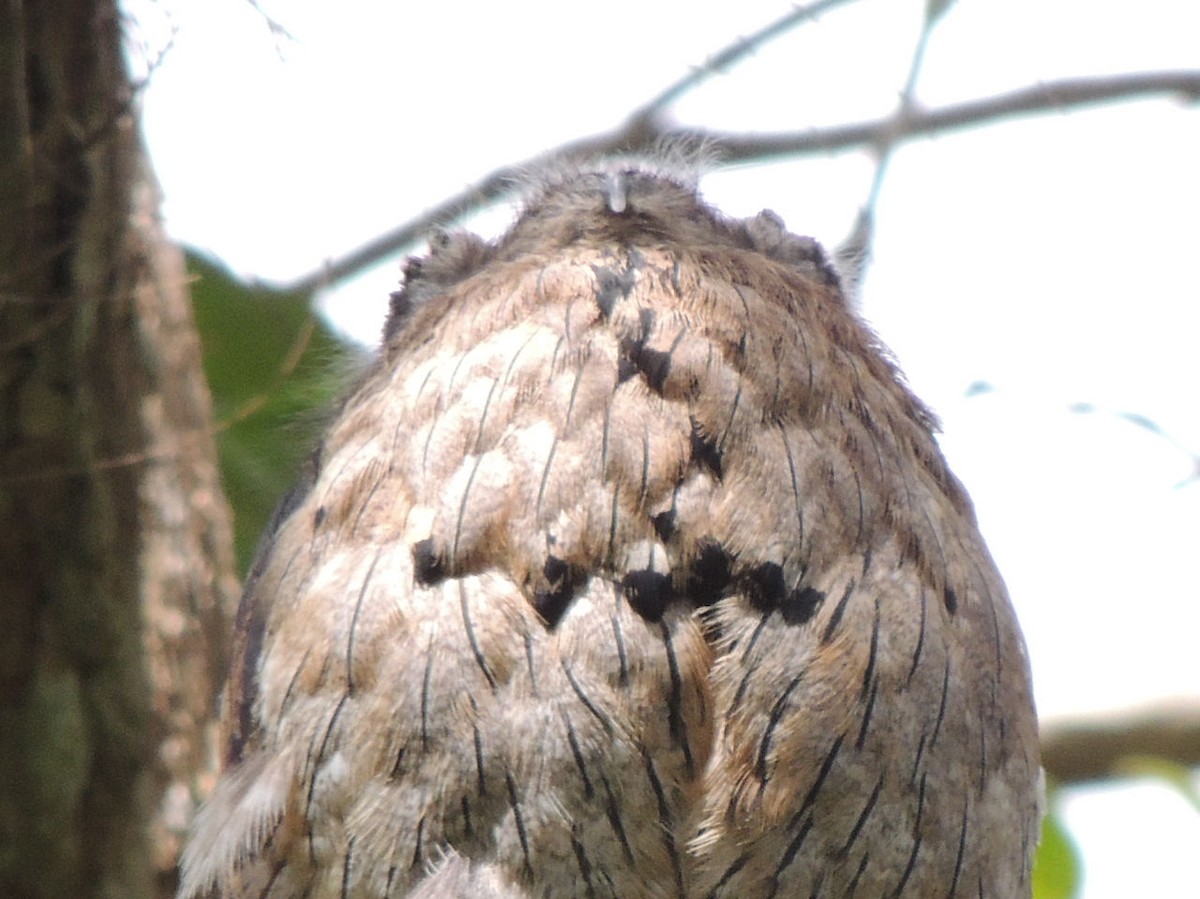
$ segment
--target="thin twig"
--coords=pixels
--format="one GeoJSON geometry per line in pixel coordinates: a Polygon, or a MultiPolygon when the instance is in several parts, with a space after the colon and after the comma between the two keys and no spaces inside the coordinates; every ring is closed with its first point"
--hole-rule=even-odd
{"type": "Polygon", "coordinates": [[[775,157],[837,152],[869,146],[883,139],[893,130],[906,139],[928,136],[966,127],[972,127],[1019,115],[1047,112],[1065,112],[1083,107],[1125,99],[1158,95],[1176,95],[1188,103],[1200,100],[1200,69],[1168,72],[1154,72],[1072,79],[1041,83],[1010,92],[930,110],[916,108],[909,111],[904,121],[897,122],[894,117],[828,128],[750,136],[705,132],[702,137],[723,154],[723,162],[759,161],[775,157]]]}
{"type": "Polygon", "coordinates": [[[422,240],[433,227],[446,225],[481,208],[492,200],[508,195],[522,175],[548,162],[600,156],[610,152],[643,150],[652,147],[659,138],[671,130],[663,121],[663,113],[670,105],[717,73],[726,72],[772,40],[834,8],[858,0],[818,0],[811,4],[796,8],[749,36],[737,39],[633,111],[621,126],[609,132],[559,147],[524,162],[495,170],[479,182],[406,223],[372,240],[338,260],[332,261],[294,283],[291,288],[306,293],[337,282],[422,240]]]}
{"type": "MultiPolygon", "coordinates": [[[[871,256],[876,212],[879,197],[895,150],[902,141],[898,132],[894,130],[887,133],[881,141],[871,148],[875,157],[875,168],[866,198],[861,205],[852,229],[836,250],[840,271],[847,277],[853,297],[853,285],[861,283],[871,256]]],[[[922,26],[910,58],[908,73],[891,120],[898,122],[906,121],[910,112],[916,105],[916,88],[932,32],[954,0],[930,0],[926,5],[922,26]]]]}
{"type": "Polygon", "coordinates": [[[1043,764],[1048,776],[1059,784],[1087,782],[1136,774],[1141,768],[1132,763],[1145,758],[1160,759],[1190,768],[1200,766],[1200,700],[1189,698],[1142,709],[1090,718],[1042,723],[1041,740],[1043,764]]]}
{"type": "Polygon", "coordinates": [[[820,0],[806,6],[797,7],[791,12],[745,38],[740,38],[707,59],[705,63],[662,91],[635,111],[630,117],[631,122],[652,120],[683,96],[696,88],[715,74],[724,73],[773,40],[835,8],[858,0],[820,0]]]}
{"type": "Polygon", "coordinates": [[[1200,481],[1200,454],[1182,441],[1167,431],[1155,420],[1144,414],[1128,411],[1103,409],[1088,401],[1077,401],[1068,406],[1068,411],[1077,414],[1086,414],[1099,413],[1109,415],[1144,430],[1168,443],[1187,456],[1192,467],[1192,473],[1175,485],[1176,489],[1200,481]]]}
{"type": "Polygon", "coordinates": [[[1031,113],[1062,112],[1121,99],[1175,95],[1190,103],[1200,99],[1200,70],[1135,73],[1042,83],[1006,93],[929,110],[912,107],[882,119],[831,127],[753,135],[658,127],[643,120],[634,120],[613,131],[572,142],[533,159],[496,170],[466,190],[290,285],[288,290],[311,291],[343,279],[420,241],[432,228],[452,222],[509,193],[522,174],[553,160],[592,158],[609,153],[647,151],[664,140],[678,140],[711,148],[719,165],[838,152],[876,146],[885,141],[909,140],[1031,113]]]}

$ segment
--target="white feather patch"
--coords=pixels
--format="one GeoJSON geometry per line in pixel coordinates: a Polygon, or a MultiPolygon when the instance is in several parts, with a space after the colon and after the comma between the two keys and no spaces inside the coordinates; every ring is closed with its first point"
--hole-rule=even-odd
{"type": "Polygon", "coordinates": [[[214,791],[193,822],[192,833],[181,860],[181,884],[178,899],[205,895],[216,886],[218,893],[224,893],[235,870],[260,852],[282,819],[295,777],[294,765],[289,755],[272,755],[258,754],[245,759],[235,768],[224,773],[214,791]]]}

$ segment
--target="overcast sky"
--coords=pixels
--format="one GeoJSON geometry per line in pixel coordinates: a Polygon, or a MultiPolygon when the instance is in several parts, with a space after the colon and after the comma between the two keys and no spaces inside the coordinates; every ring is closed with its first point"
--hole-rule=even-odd
{"type": "MultiPolygon", "coordinates": [[[[1131,706],[1170,696],[1200,696],[1200,481],[1193,478],[1200,447],[1200,274],[1200,109],[1163,99],[1016,120],[918,142],[896,153],[879,201],[875,255],[862,288],[862,310],[896,354],[918,393],[942,415],[944,450],[973,495],[986,536],[1010,587],[1030,645],[1040,711],[1051,717],[1131,706]],[[1163,434],[1140,427],[1118,413],[1145,415],[1163,434]],[[978,381],[993,389],[967,395],[978,381]]],[[[172,235],[213,255],[244,276],[282,282],[302,276],[458,191],[494,168],[618,124],[627,112],[722,47],[788,11],[788,3],[740,0],[700,14],[693,2],[435,4],[293,0],[261,4],[295,39],[275,38],[247,0],[195,2],[127,2],[152,49],[175,39],[143,97],[144,124],[172,235]]],[[[940,23],[928,51],[916,97],[930,107],[1064,77],[1200,67],[1200,4],[1192,0],[963,0],[940,23]]],[[[719,129],[790,130],[886,116],[902,86],[924,5],[920,0],[861,0],[779,40],[677,104],[680,122],[719,129]]],[[[1070,799],[1067,820],[1088,854],[1087,898],[1196,895],[1200,818],[1180,798],[1157,786],[1097,790],[1070,799]]],[[[846,235],[873,176],[870,158],[853,153],[716,173],[701,182],[707,199],[734,216],[776,209],[792,229],[834,246],[846,235]]],[[[375,334],[400,268],[395,258],[325,298],[338,323],[368,341],[375,334]]],[[[493,231],[512,218],[507,206],[477,223],[493,231]]]]}

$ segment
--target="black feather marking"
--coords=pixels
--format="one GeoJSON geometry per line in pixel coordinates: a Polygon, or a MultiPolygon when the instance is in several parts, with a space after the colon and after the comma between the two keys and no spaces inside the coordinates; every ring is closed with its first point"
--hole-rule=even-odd
{"type": "Polygon", "coordinates": [[[605,318],[610,318],[617,303],[622,299],[628,297],[637,281],[637,273],[635,268],[631,266],[620,270],[607,266],[592,264],[591,268],[596,279],[595,298],[598,307],[605,318]]]}
{"type": "Polygon", "coordinates": [[[620,484],[614,484],[611,499],[611,510],[609,534],[607,549],[607,557],[610,562],[614,554],[617,540],[618,527],[620,519],[619,513],[620,509],[620,484]]]}
{"type": "Polygon", "coordinates": [[[671,861],[677,892],[681,897],[685,894],[684,889],[681,861],[673,835],[675,831],[675,823],[672,818],[664,787],[658,775],[652,758],[648,755],[644,755],[644,759],[647,775],[656,799],[664,846],[671,861]]]}
{"type": "Polygon", "coordinates": [[[637,504],[638,509],[644,509],[649,491],[649,487],[651,448],[650,434],[648,424],[643,423],[642,441],[643,457],[637,504]]]}
{"type": "Polygon", "coordinates": [[[567,407],[564,414],[563,423],[561,431],[565,434],[569,432],[572,418],[586,367],[586,362],[581,362],[577,367],[567,407]]]}
{"type": "Polygon", "coordinates": [[[714,887],[708,894],[706,899],[718,899],[721,891],[728,883],[744,867],[748,860],[749,856],[744,854],[736,859],[725,871],[714,887]]]}
{"type": "Polygon", "coordinates": [[[432,635],[429,639],[426,651],[426,662],[423,676],[421,698],[421,706],[420,710],[422,751],[426,753],[429,749],[429,711],[430,705],[433,662],[433,640],[432,635]]]}
{"type": "Polygon", "coordinates": [[[866,699],[862,722],[857,740],[855,745],[857,749],[861,751],[864,745],[877,696],[879,683],[878,677],[874,677],[871,681],[869,690],[866,699]]]}
{"type": "Polygon", "coordinates": [[[796,545],[802,547],[804,535],[804,517],[802,491],[800,486],[798,473],[794,455],[786,428],[781,422],[779,426],[780,438],[788,464],[791,488],[797,523],[796,545]]]}
{"type": "Polygon", "coordinates": [[[346,667],[347,689],[350,694],[354,694],[355,686],[353,671],[353,655],[358,622],[364,600],[376,566],[383,550],[377,550],[371,561],[363,580],[352,615],[348,631],[346,650],[346,667]]]}
{"type": "MultiPolygon", "coordinates": [[[[295,668],[289,682],[280,705],[281,711],[288,709],[291,703],[300,676],[306,668],[313,649],[309,646],[305,651],[299,663],[295,668]]],[[[252,707],[248,711],[250,712],[254,711],[252,707]]]]}
{"type": "Polygon", "coordinates": [[[649,387],[655,392],[661,394],[670,372],[671,364],[671,356],[669,352],[663,352],[646,347],[642,347],[635,360],[649,387]]]}
{"type": "Polygon", "coordinates": [[[402,745],[396,754],[396,759],[392,767],[389,777],[394,781],[400,779],[404,770],[403,765],[407,749],[407,745],[402,745]]]}
{"type": "Polygon", "coordinates": [[[927,594],[923,585],[920,594],[920,613],[917,643],[913,653],[912,661],[906,682],[906,686],[910,685],[914,676],[921,658],[927,630],[927,594]]]}
{"type": "Polygon", "coordinates": [[[445,558],[438,552],[434,539],[430,537],[422,540],[412,545],[411,549],[414,565],[414,573],[417,583],[423,586],[430,586],[443,580],[447,575],[445,558]]]}
{"type": "Polygon", "coordinates": [[[915,786],[918,776],[921,772],[921,766],[929,734],[923,733],[918,742],[917,751],[914,756],[914,762],[909,780],[909,787],[915,786]]]}
{"type": "Polygon", "coordinates": [[[667,703],[669,731],[673,744],[682,750],[689,780],[695,776],[694,763],[687,731],[687,727],[682,714],[682,679],[669,628],[664,624],[660,624],[665,651],[668,664],[671,688],[667,703]]]}
{"type": "Polygon", "coordinates": [[[601,776],[601,781],[604,787],[606,795],[605,812],[612,828],[621,846],[627,862],[631,867],[634,863],[633,854],[620,815],[620,807],[607,779],[601,776]]]}
{"type": "Polygon", "coordinates": [[[355,839],[352,835],[348,841],[343,866],[341,886],[341,895],[342,899],[348,899],[350,892],[350,887],[353,852],[355,839]]]}
{"type": "Polygon", "coordinates": [[[824,760],[816,778],[805,797],[798,812],[791,818],[791,827],[797,826],[804,815],[814,803],[824,783],[831,771],[846,734],[840,734],[832,745],[824,760]]]}
{"type": "Polygon", "coordinates": [[[555,556],[548,556],[542,570],[543,581],[534,592],[533,605],[549,629],[553,629],[561,620],[574,596],[581,581],[581,574],[574,570],[563,560],[555,556]]]}
{"type": "MultiPolygon", "coordinates": [[[[546,459],[541,478],[535,506],[536,515],[540,518],[542,510],[542,506],[553,463],[555,458],[559,442],[559,433],[555,431],[546,459]]],[[[478,466],[478,460],[475,465],[478,466]]]]}
{"type": "Polygon", "coordinates": [[[726,713],[726,722],[731,721],[734,714],[740,707],[751,680],[757,669],[757,663],[750,658],[759,638],[766,628],[770,619],[769,616],[763,616],[760,620],[742,652],[742,668],[745,672],[726,713]]]}
{"type": "Polygon", "coordinates": [[[420,870],[424,864],[424,832],[427,820],[424,814],[419,821],[416,830],[413,853],[410,865],[410,870],[420,870]]]}
{"type": "Polygon", "coordinates": [[[638,373],[638,369],[634,361],[627,353],[625,343],[621,343],[621,351],[618,358],[618,363],[617,378],[618,384],[623,384],[632,378],[638,373]]]}
{"type": "MultiPolygon", "coordinates": [[[[671,345],[665,352],[647,348],[643,349],[639,359],[639,364],[646,378],[648,385],[657,393],[663,393],[672,370],[674,353],[682,343],[687,335],[687,327],[682,327],[676,335],[671,345]]],[[[694,390],[696,386],[694,382],[690,387],[694,390]]]]}
{"type": "Polygon", "coordinates": [[[590,801],[594,795],[594,787],[588,772],[582,749],[579,742],[577,734],[567,712],[562,710],[562,715],[572,756],[584,786],[584,798],[590,801]]]}
{"type": "Polygon", "coordinates": [[[884,775],[881,774],[868,800],[840,851],[841,856],[847,856],[869,818],[880,795],[884,781],[884,775]]]}
{"type": "Polygon", "coordinates": [[[814,825],[814,818],[810,815],[804,822],[800,829],[790,841],[774,873],[771,896],[776,895],[780,885],[780,879],[786,869],[792,865],[803,842],[814,825]]]}
{"type": "Polygon", "coordinates": [[[613,734],[615,730],[614,726],[607,716],[597,707],[581,686],[565,660],[562,664],[564,672],[573,691],[587,710],[602,726],[609,735],[613,734]]]}
{"type": "Polygon", "coordinates": [[[526,877],[532,877],[533,871],[530,855],[530,851],[526,826],[519,802],[515,781],[511,772],[506,771],[505,776],[508,795],[523,856],[523,872],[526,877]]]}
{"type": "Polygon", "coordinates": [[[704,467],[711,471],[719,481],[723,475],[723,453],[715,440],[710,436],[705,434],[699,421],[693,416],[691,420],[690,453],[693,463],[704,467]]]}
{"type": "Polygon", "coordinates": [[[874,600],[874,613],[868,659],[860,692],[860,701],[866,697],[875,679],[875,671],[877,660],[880,631],[881,600],[877,594],[874,600]]]}
{"type": "MultiPolygon", "coordinates": [[[[225,751],[225,762],[228,767],[242,759],[246,744],[256,728],[255,708],[258,696],[257,675],[263,649],[267,618],[266,611],[250,592],[254,585],[250,584],[243,595],[237,614],[237,636],[241,652],[238,661],[240,669],[238,683],[242,690],[235,691],[237,727],[230,732],[225,751]]],[[[294,685],[307,660],[307,653],[296,668],[284,697],[283,708],[287,706],[294,685]]]]}
{"type": "MultiPolygon", "coordinates": [[[[483,742],[483,736],[478,724],[478,716],[476,713],[473,717],[473,747],[477,772],[477,794],[482,797],[488,795],[483,742]]],[[[477,713],[477,707],[473,697],[471,701],[472,710],[477,713]]]]}
{"type": "Polygon", "coordinates": [[[944,590],[943,595],[943,601],[948,612],[952,615],[956,614],[958,607],[958,600],[957,595],[954,589],[947,585],[944,590]]]}
{"type": "Polygon", "coordinates": [[[622,687],[628,687],[630,682],[627,649],[619,617],[614,614],[611,619],[613,628],[615,645],[617,650],[619,667],[618,672],[618,684],[622,687]]]}
{"type": "Polygon", "coordinates": [[[572,826],[572,834],[571,841],[572,847],[580,874],[586,886],[586,896],[592,899],[596,896],[596,891],[592,881],[592,867],[586,855],[584,847],[578,838],[582,827],[577,823],[572,826]]]}
{"type": "Polygon", "coordinates": [[[764,562],[748,569],[740,579],[740,585],[745,593],[750,604],[755,610],[768,614],[781,606],[788,591],[785,583],[782,566],[774,562],[764,562]]]}
{"type": "Polygon", "coordinates": [[[651,522],[656,534],[663,543],[669,543],[676,533],[677,525],[677,514],[674,508],[653,516],[652,515],[651,522]]]}
{"type": "Polygon", "coordinates": [[[464,828],[464,832],[468,839],[473,839],[475,835],[469,798],[465,793],[461,798],[460,806],[464,828]]]}
{"type": "Polygon", "coordinates": [[[500,385],[500,378],[494,378],[484,402],[479,418],[475,443],[473,452],[480,455],[483,451],[483,438],[490,408],[494,397],[500,385]]]}
{"type": "Polygon", "coordinates": [[[849,885],[845,894],[848,897],[853,897],[856,893],[858,884],[868,864],[870,857],[870,853],[864,853],[857,869],[849,885]]]}
{"type": "Polygon", "coordinates": [[[854,591],[857,582],[852,579],[847,586],[846,590],[831,614],[825,630],[821,638],[821,645],[827,644],[832,638],[843,616],[846,606],[854,591]]]}
{"type": "Polygon", "coordinates": [[[806,586],[789,592],[782,602],[780,610],[784,621],[791,625],[799,625],[804,624],[811,620],[825,597],[824,593],[810,586],[806,586]]]}
{"type": "Polygon", "coordinates": [[[949,685],[950,669],[950,661],[948,656],[944,666],[944,674],[942,684],[939,708],[931,738],[929,741],[931,748],[936,741],[939,735],[945,716],[947,706],[949,685]]]}
{"type": "Polygon", "coordinates": [[[315,754],[310,752],[309,758],[312,768],[309,778],[307,796],[305,806],[305,820],[311,822],[311,818],[313,795],[317,779],[316,769],[327,757],[327,752],[330,747],[330,741],[338,720],[349,698],[348,694],[342,694],[324,730],[320,745],[315,754]]]}
{"type": "Polygon", "coordinates": [[[756,764],[756,775],[760,783],[760,790],[765,787],[768,780],[768,755],[776,727],[782,719],[791,695],[803,680],[806,673],[802,671],[793,678],[774,704],[771,710],[766,728],[761,739],[756,764]]]}
{"type": "Polygon", "coordinates": [[[372,499],[385,480],[384,475],[376,478],[370,489],[359,504],[358,509],[353,522],[350,528],[350,533],[355,534],[362,519],[370,505],[372,499]]]}
{"type": "Polygon", "coordinates": [[[866,502],[863,489],[861,476],[855,467],[851,466],[850,471],[854,481],[856,490],[858,509],[858,520],[856,534],[854,541],[854,546],[861,546],[866,525],[866,502]]]}
{"type": "Polygon", "coordinates": [[[966,838],[969,816],[969,797],[964,799],[964,804],[959,842],[953,878],[947,899],[952,899],[956,896],[959,880],[961,876],[966,844],[966,838]]]}
{"type": "Polygon", "coordinates": [[[659,623],[668,604],[672,598],[671,581],[668,574],[651,570],[636,570],[627,572],[622,579],[621,584],[626,599],[630,605],[642,618],[652,623],[659,623]]]}
{"type": "Polygon", "coordinates": [[[459,581],[459,589],[460,607],[466,635],[476,662],[493,692],[497,689],[496,677],[485,657],[478,639],[470,612],[470,600],[465,582],[459,581]]]}
{"type": "Polygon", "coordinates": [[[688,594],[695,605],[701,607],[710,605],[722,598],[732,580],[730,555],[721,544],[711,541],[702,541],[698,546],[698,551],[689,568],[686,581],[688,594]]]}
{"type": "Polygon", "coordinates": [[[914,869],[922,842],[922,835],[920,830],[924,804],[926,783],[925,776],[922,776],[918,796],[918,803],[916,816],[913,827],[914,841],[906,867],[896,888],[891,895],[893,899],[897,899],[901,896],[914,869]]]}

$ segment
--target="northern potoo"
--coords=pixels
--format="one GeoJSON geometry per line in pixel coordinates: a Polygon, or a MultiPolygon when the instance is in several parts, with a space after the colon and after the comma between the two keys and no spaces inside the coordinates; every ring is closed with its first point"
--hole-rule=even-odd
{"type": "Polygon", "coordinates": [[[843,298],[837,275],[813,240],[791,235],[772,212],[736,222],[704,205],[691,185],[643,165],[619,162],[546,178],[507,235],[492,243],[463,233],[436,239],[430,256],[408,262],[377,362],[341,409],[254,565],[239,615],[238,652],[225,697],[226,768],[184,855],[183,896],[736,897],[1027,897],[1039,824],[1037,735],[1026,652],[1004,587],[978,532],[971,503],[935,445],[935,421],[843,298]]]}

